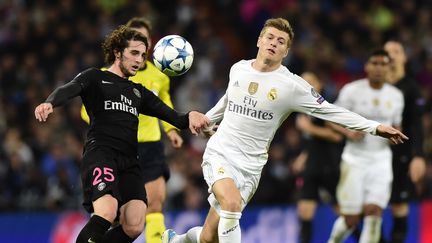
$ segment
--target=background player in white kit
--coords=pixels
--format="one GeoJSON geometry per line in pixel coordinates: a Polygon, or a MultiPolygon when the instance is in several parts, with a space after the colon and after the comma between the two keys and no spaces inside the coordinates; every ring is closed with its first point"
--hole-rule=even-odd
{"type": "MultiPolygon", "coordinates": [[[[342,242],[352,231],[360,220],[361,214],[365,216],[359,243],[370,243],[379,242],[382,222],[382,211],[387,205],[391,195],[392,169],[392,153],[388,140],[367,134],[347,130],[342,128],[341,131],[346,135],[347,139],[342,155],[340,178],[337,190],[337,199],[340,209],[341,216],[334,223],[329,243],[342,242]]],[[[363,116],[380,122],[387,125],[392,125],[400,127],[402,119],[402,112],[404,104],[403,94],[395,87],[386,83],[386,78],[390,69],[390,56],[385,50],[375,50],[369,57],[365,65],[367,78],[355,81],[344,86],[341,90],[335,104],[342,106],[363,116]]]]}
{"type": "Polygon", "coordinates": [[[213,124],[222,120],[217,131],[209,140],[203,158],[202,166],[205,179],[209,186],[209,200],[211,207],[203,227],[195,227],[189,230],[186,234],[178,235],[172,230],[164,231],[163,242],[204,242],[237,243],[241,242],[241,232],[239,222],[241,212],[252,197],[257,188],[263,166],[267,162],[269,146],[278,127],[291,113],[296,111],[306,113],[313,116],[338,123],[350,128],[376,134],[390,138],[397,144],[408,138],[396,129],[364,118],[343,108],[328,103],[304,80],[281,65],[283,58],[287,56],[294,34],[287,20],[280,18],[267,20],[261,32],[257,42],[258,52],[255,60],[243,60],[233,65],[230,71],[228,87],[226,93],[212,109],[206,114],[213,124]]]}

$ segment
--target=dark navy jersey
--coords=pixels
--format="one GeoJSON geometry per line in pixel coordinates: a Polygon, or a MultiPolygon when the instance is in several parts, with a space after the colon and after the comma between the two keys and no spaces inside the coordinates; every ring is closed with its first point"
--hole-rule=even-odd
{"type": "Polygon", "coordinates": [[[423,156],[423,131],[422,118],[424,110],[425,101],[421,94],[420,90],[414,79],[413,79],[407,75],[394,85],[401,90],[404,96],[404,101],[405,103],[402,118],[402,131],[410,138],[405,143],[393,146],[392,146],[394,154],[394,159],[397,159],[398,156],[406,156],[410,157],[415,156],[423,156]]]}
{"type": "Polygon", "coordinates": [[[140,84],[133,83],[132,81],[122,78],[115,74],[108,71],[104,71],[94,68],[90,68],[77,75],[72,81],[58,88],[45,101],[50,103],[55,107],[65,104],[70,99],[77,96],[81,97],[90,118],[90,127],[87,137],[86,147],[102,145],[111,147],[131,156],[137,156],[137,141],[138,119],[139,113],[156,117],[168,122],[181,129],[188,128],[189,124],[188,114],[180,114],[166,105],[156,96],[150,91],[140,84]]]}

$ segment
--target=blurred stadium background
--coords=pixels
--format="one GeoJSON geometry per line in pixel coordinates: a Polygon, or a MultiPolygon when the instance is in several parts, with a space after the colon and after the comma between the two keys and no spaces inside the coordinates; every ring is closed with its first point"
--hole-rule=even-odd
{"type": "MultiPolygon", "coordinates": [[[[193,109],[206,112],[222,95],[226,87],[229,67],[240,59],[254,58],[256,53],[256,40],[263,23],[269,17],[284,16],[291,22],[295,32],[294,44],[284,63],[292,72],[315,71],[335,95],[343,84],[363,76],[363,63],[367,52],[382,45],[387,38],[396,38],[404,42],[409,58],[409,70],[417,79],[427,101],[427,110],[424,116],[425,140],[424,149],[429,163],[426,180],[417,188],[418,196],[411,203],[409,242],[432,242],[432,129],[431,110],[432,78],[432,1],[422,0],[361,1],[357,0],[271,0],[165,0],[143,1],[121,0],[0,0],[0,242],[74,242],[73,235],[79,231],[87,216],[81,208],[81,188],[78,171],[86,125],[79,117],[80,99],[75,99],[64,108],[58,109],[46,124],[37,124],[33,114],[34,107],[42,101],[53,88],[70,80],[80,71],[90,66],[103,67],[100,42],[110,30],[134,16],[145,16],[153,22],[153,43],[166,34],[179,34],[188,39],[194,48],[195,58],[193,66],[187,74],[172,79],[172,94],[176,109],[181,111],[193,109]]],[[[298,228],[295,207],[297,197],[296,176],[291,167],[292,162],[304,147],[302,135],[296,130],[291,117],[280,129],[270,150],[270,159],[264,171],[258,191],[242,217],[243,242],[296,242],[298,228]]],[[[166,150],[172,173],[168,187],[167,224],[182,232],[189,226],[200,224],[208,207],[206,185],[202,178],[200,163],[206,140],[191,136],[187,132],[183,134],[187,144],[180,150],[174,150],[168,145],[166,150]]],[[[328,235],[335,216],[328,206],[322,205],[318,212],[314,242],[324,242],[328,235]]],[[[387,210],[384,223],[387,227],[392,224],[387,210]]]]}

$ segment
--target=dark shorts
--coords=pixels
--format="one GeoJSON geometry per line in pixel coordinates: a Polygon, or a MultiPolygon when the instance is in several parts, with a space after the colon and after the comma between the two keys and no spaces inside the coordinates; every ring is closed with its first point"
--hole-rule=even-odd
{"type": "Polygon", "coordinates": [[[136,158],[124,155],[124,154],[111,148],[99,146],[101,147],[94,147],[85,152],[82,161],[80,170],[84,197],[83,207],[90,213],[93,212],[92,202],[106,194],[110,194],[118,200],[119,208],[124,204],[133,199],[143,200],[147,205],[147,197],[145,189],[143,186],[143,179],[140,166],[136,158]]]}
{"type": "Polygon", "coordinates": [[[147,142],[138,144],[138,148],[139,162],[141,166],[144,182],[145,183],[155,180],[161,176],[165,177],[165,181],[169,181],[168,180],[170,176],[170,171],[168,166],[165,160],[164,147],[163,143],[159,141],[160,142],[147,142]]]}
{"type": "Polygon", "coordinates": [[[311,150],[305,165],[305,169],[297,180],[297,184],[299,191],[299,198],[304,200],[325,201],[332,203],[336,203],[336,189],[339,178],[339,168],[340,152],[341,150],[331,148],[325,151],[317,150],[311,150]],[[322,198],[320,192],[320,191],[324,191],[329,198],[322,198]]]}
{"type": "Polygon", "coordinates": [[[394,154],[392,165],[393,171],[392,194],[391,193],[390,203],[403,203],[407,202],[412,199],[414,194],[414,186],[409,176],[409,165],[412,158],[411,156],[394,154]]]}

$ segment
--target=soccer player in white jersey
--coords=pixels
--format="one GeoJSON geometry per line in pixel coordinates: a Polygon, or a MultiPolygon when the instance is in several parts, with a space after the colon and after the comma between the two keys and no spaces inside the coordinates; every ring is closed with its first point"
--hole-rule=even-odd
{"type": "MultiPolygon", "coordinates": [[[[347,139],[342,155],[340,178],[337,189],[337,200],[340,207],[341,216],[334,223],[329,243],[342,242],[356,226],[360,220],[362,213],[364,216],[364,222],[359,243],[378,243],[380,238],[383,209],[387,206],[391,193],[391,185],[393,177],[392,170],[392,153],[388,141],[382,138],[363,133],[338,129],[346,135],[347,139]]],[[[385,82],[390,70],[390,55],[384,50],[375,50],[369,57],[365,65],[365,70],[367,78],[355,81],[344,86],[340,92],[336,104],[358,113],[367,118],[376,120],[384,124],[400,127],[402,119],[402,112],[404,105],[403,93],[395,87],[385,82]]]]}
{"type": "Polygon", "coordinates": [[[309,85],[305,80],[289,71],[286,67],[282,66],[282,59],[287,56],[294,34],[287,20],[280,18],[267,20],[259,36],[257,43],[258,52],[255,60],[243,60],[233,65],[230,71],[228,87],[226,93],[206,115],[213,124],[221,121],[217,131],[209,140],[203,158],[202,168],[205,180],[208,184],[210,193],[209,200],[211,207],[203,227],[195,227],[182,235],[178,235],[172,230],[165,231],[163,237],[163,243],[192,242],[203,242],[237,243],[241,242],[241,231],[239,223],[242,211],[253,195],[257,188],[263,166],[266,164],[268,156],[267,152],[276,130],[285,119],[293,112],[303,112],[316,117],[334,122],[350,128],[375,134],[389,138],[397,143],[402,143],[406,136],[394,128],[364,118],[343,108],[330,104],[309,85]]]}

